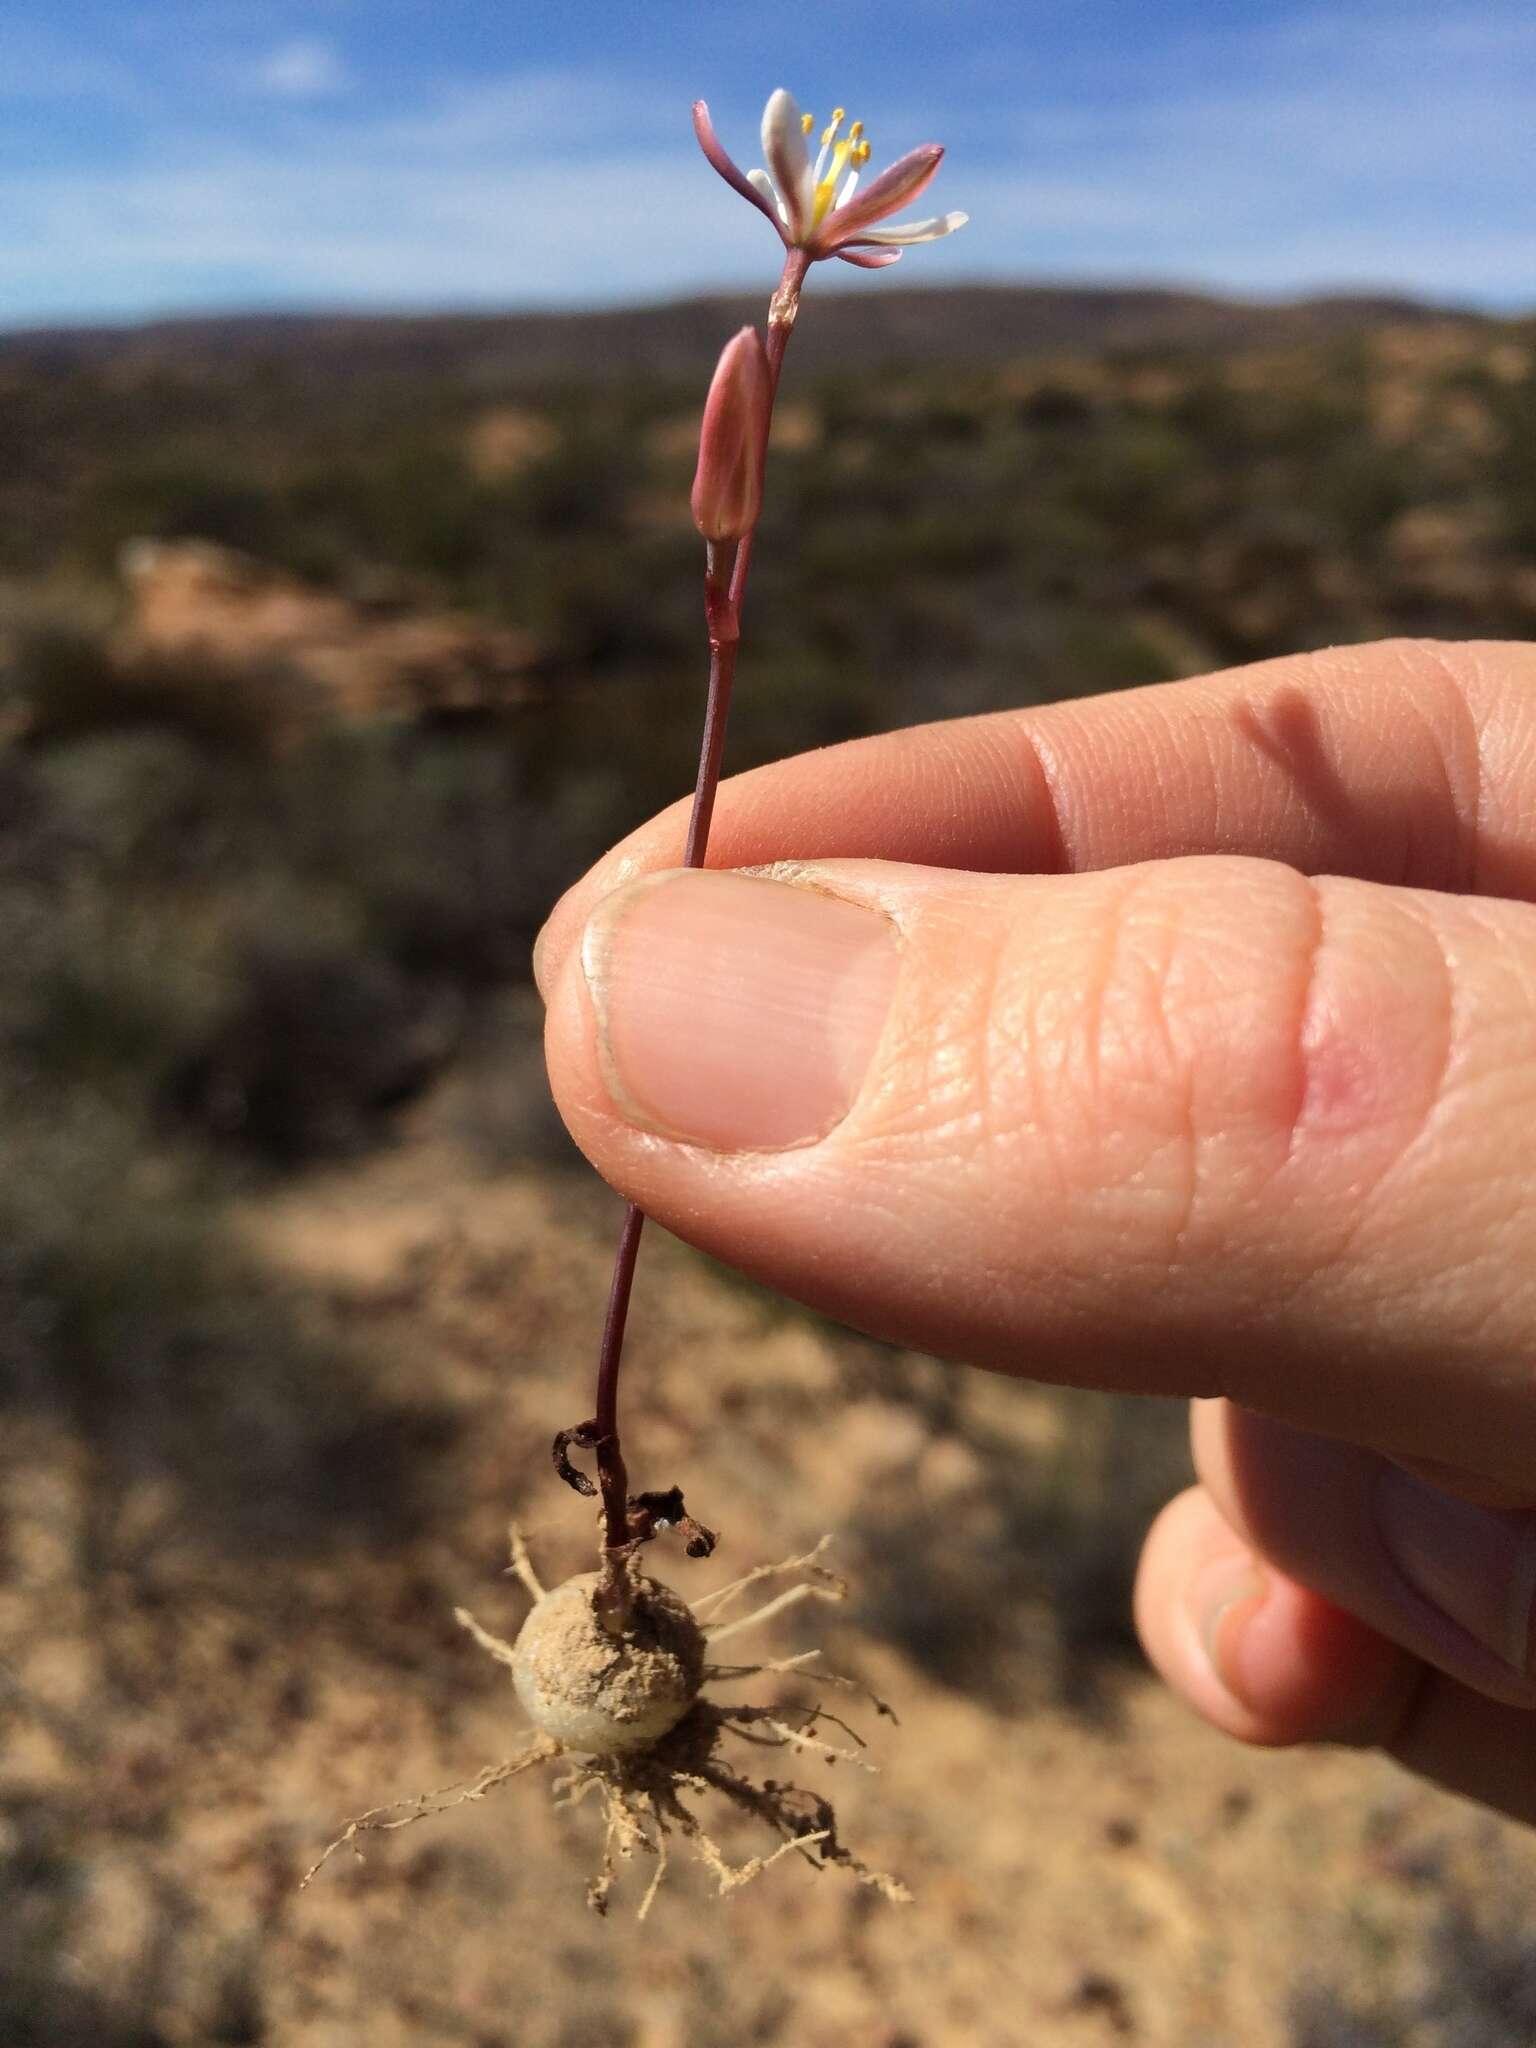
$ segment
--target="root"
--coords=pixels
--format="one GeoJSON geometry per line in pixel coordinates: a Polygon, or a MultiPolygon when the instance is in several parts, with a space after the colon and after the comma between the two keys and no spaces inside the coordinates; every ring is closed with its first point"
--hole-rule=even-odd
{"type": "MultiPolygon", "coordinates": [[[[766,1855],[755,1856],[740,1866],[730,1865],[713,1841],[702,1828],[696,1828],[693,1839],[701,1860],[717,1879],[718,1895],[723,1898],[760,1876],[785,1856],[797,1852],[801,1853],[829,1838],[827,1830],[820,1830],[787,1839],[766,1855]]],[[[814,1864],[815,1858],[806,1857],[814,1864]]]]}
{"type": "MultiPolygon", "coordinates": [[[[706,1665],[704,1676],[705,1683],[719,1683],[771,1673],[799,1674],[822,1654],[819,1649],[813,1649],[783,1659],[740,1665],[706,1665]]],[[[833,1674],[817,1672],[818,1679],[831,1680],[833,1674]]]]}
{"type": "Polygon", "coordinates": [[[300,1880],[299,1890],[305,1890],[336,1851],[349,1846],[359,1861],[365,1860],[356,1839],[365,1832],[392,1832],[482,1798],[497,1787],[556,1754],[555,1746],[543,1739],[514,1758],[483,1769],[474,1780],[375,1808],[351,1820],[300,1880]]]}
{"type": "Polygon", "coordinates": [[[837,1602],[846,1597],[846,1590],[840,1581],[831,1586],[803,1583],[785,1591],[750,1613],[721,1625],[717,1623],[706,1624],[706,1633],[712,1646],[739,1631],[762,1623],[810,1599],[837,1602]]]}
{"type": "Polygon", "coordinates": [[[692,1603],[696,1614],[707,1629],[711,1626],[705,1616],[715,1615],[752,1586],[799,1571],[807,1573],[827,1589],[834,1589],[832,1597],[845,1598],[848,1590],[846,1583],[819,1562],[831,1544],[831,1536],[824,1536],[809,1552],[773,1565],[759,1566],[723,1587],[702,1596],[692,1603]]]}
{"type": "Polygon", "coordinates": [[[828,1800],[770,1779],[759,1785],[725,1766],[716,1766],[706,1774],[712,1787],[750,1816],[786,1837],[783,1849],[799,1848],[816,1867],[835,1864],[894,1904],[911,1904],[912,1895],[905,1885],[889,1873],[870,1868],[848,1850],[838,1838],[836,1814],[828,1800]],[[811,1856],[804,1846],[814,1831],[818,1854],[811,1856]]]}
{"type": "Polygon", "coordinates": [[[545,1591],[537,1575],[520,1525],[515,1521],[509,1524],[510,1574],[515,1575],[535,1602],[543,1598],[545,1591]]]}
{"type": "MultiPolygon", "coordinates": [[[[604,1915],[624,1867],[640,1854],[654,1862],[638,1905],[641,1922],[650,1914],[673,1861],[671,1838],[679,1835],[714,1881],[718,1897],[730,1896],[794,1853],[816,1870],[835,1865],[894,1903],[911,1898],[898,1879],[866,1866],[841,1843],[831,1802],[788,1782],[746,1777],[719,1753],[726,1732],[753,1746],[873,1771],[859,1732],[816,1700],[802,1706],[728,1706],[697,1697],[683,1719],[648,1748],[597,1755],[572,1754],[543,1736],[510,1760],[487,1767],[473,1780],[371,1810],[351,1821],[302,1878],[306,1888],[338,1849],[349,1848],[361,1859],[360,1835],[397,1830],[479,1799],[537,1765],[558,1759],[562,1767],[551,1788],[554,1803],[573,1808],[596,1796],[602,1804],[602,1858],[586,1894],[592,1910],[604,1915]],[[777,1838],[776,1846],[734,1864],[694,1811],[695,1802],[713,1794],[777,1838]],[[850,1747],[823,1738],[824,1725],[842,1732],[850,1747]]],[[[695,1604],[712,1645],[813,1599],[842,1600],[846,1585],[821,1563],[829,1538],[804,1555],[750,1572],[695,1604]],[[798,1572],[802,1581],[776,1593],[757,1608],[722,1621],[721,1614],[751,1588],[798,1572]]],[[[857,1680],[811,1668],[821,1653],[813,1651],[741,1665],[711,1664],[704,1671],[706,1681],[727,1681],[764,1675],[796,1676],[862,1693],[882,1715],[895,1719],[891,1709],[857,1680]]],[[[546,1597],[519,1527],[511,1525],[509,1569],[536,1602],[546,1597]]],[[[502,1665],[513,1665],[515,1650],[461,1607],[455,1617],[484,1652],[502,1665]]]]}
{"type": "Polygon", "coordinates": [[[848,1762],[872,1774],[878,1774],[876,1766],[869,1763],[856,1751],[824,1742],[810,1733],[820,1720],[831,1720],[863,1748],[862,1739],[845,1723],[817,1708],[813,1709],[798,1729],[781,1720],[768,1709],[743,1708],[722,1714],[722,1723],[743,1739],[760,1746],[778,1748],[788,1747],[804,1753],[819,1755],[829,1762],[848,1762]],[[765,1728],[770,1733],[762,1735],[751,1732],[755,1728],[765,1728]]]}
{"type": "Polygon", "coordinates": [[[893,1708],[862,1681],[842,1673],[818,1669],[812,1674],[806,1669],[823,1655],[818,1648],[786,1658],[742,1665],[710,1665],[705,1668],[704,1683],[719,1683],[768,1674],[809,1675],[819,1684],[836,1686],[859,1693],[879,1715],[899,1725],[899,1719],[893,1708]]]}
{"type": "Polygon", "coordinates": [[[734,1865],[679,1795],[683,1789],[703,1794],[714,1788],[719,1772],[698,1775],[679,1768],[642,1786],[619,1774],[589,1778],[585,1789],[600,1783],[605,1802],[605,1836],[602,1866],[588,1890],[588,1905],[603,1916],[622,1865],[639,1850],[656,1858],[656,1864],[637,1911],[637,1919],[643,1922],[651,1910],[671,1863],[669,1835],[680,1833],[716,1882],[717,1896],[724,1898],[749,1883],[790,1852],[803,1853],[833,1837],[828,1827],[794,1831],[771,1852],[734,1865]]]}
{"type": "Polygon", "coordinates": [[[647,1917],[663,1882],[669,1867],[670,1857],[666,1830],[658,1824],[656,1833],[655,1850],[657,1865],[637,1911],[637,1922],[643,1923],[647,1917]]]}
{"type": "Polygon", "coordinates": [[[514,1651],[512,1646],[484,1629],[467,1609],[455,1608],[455,1619],[470,1634],[477,1644],[497,1661],[511,1668],[514,1661],[514,1651]]]}

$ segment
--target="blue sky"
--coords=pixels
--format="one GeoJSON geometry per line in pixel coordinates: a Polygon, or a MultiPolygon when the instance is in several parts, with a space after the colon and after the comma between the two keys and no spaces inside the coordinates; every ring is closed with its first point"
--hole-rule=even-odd
{"type": "MultiPolygon", "coordinates": [[[[1536,9],[1531,0],[1333,0],[839,0],[839,4],[565,0],[0,0],[0,327],[227,309],[601,304],[771,281],[777,247],[765,222],[712,176],[690,139],[688,103],[706,96],[728,145],[750,167],[762,101],[780,83],[821,116],[836,97],[868,123],[876,159],[933,138],[950,148],[932,202],[973,214],[963,234],[905,257],[902,282],[972,279],[1157,280],[1254,293],[1378,286],[1491,306],[1536,306],[1536,9]]],[[[883,285],[834,265],[839,284],[883,285]]]]}

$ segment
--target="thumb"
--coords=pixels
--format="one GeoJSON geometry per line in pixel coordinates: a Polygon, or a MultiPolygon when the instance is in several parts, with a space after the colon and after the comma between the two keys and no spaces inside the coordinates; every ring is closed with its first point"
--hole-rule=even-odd
{"type": "Polygon", "coordinates": [[[866,1331],[924,1350],[1034,1376],[1162,1393],[1217,1393],[1317,1429],[1516,1481],[1536,1455],[1529,1369],[1536,1332],[1536,1232],[1528,1129],[1536,1081],[1536,907],[1304,876],[1265,861],[1208,856],[1063,877],[999,877],[853,861],[646,876],[603,900],[553,978],[546,1044],[556,1099],[578,1143],[611,1182],[676,1233],[754,1276],[866,1331]]]}

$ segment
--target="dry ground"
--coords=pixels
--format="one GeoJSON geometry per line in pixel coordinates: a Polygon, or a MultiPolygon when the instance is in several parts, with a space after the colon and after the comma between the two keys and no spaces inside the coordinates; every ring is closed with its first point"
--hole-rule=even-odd
{"type": "MultiPolygon", "coordinates": [[[[197,1481],[91,1446],[64,1404],[11,1416],[0,1464],[0,1882],[0,2041],[122,2048],[217,2042],[320,2048],[729,2048],[758,2041],[807,2048],[1367,2047],[1519,2042],[1506,1904],[1531,1896],[1536,1843],[1366,1758],[1245,1754],[1200,1729],[1142,1673],[1124,1638],[1124,1575],[1138,1527],[1178,1471],[1176,1417],[984,1379],[860,1342],[751,1293],[657,1232],[645,1250],[630,1365],[631,1463],[645,1485],[678,1481],[725,1540],[708,1565],[666,1556],[661,1573],[690,1593],[833,1532],[856,1589],[847,1608],[785,1621],[779,1651],[816,1639],[896,1705],[902,1725],[868,1725],[878,1777],[833,1768],[847,1838],[916,1891],[905,1911],[789,1860],[721,1906],[701,1873],[678,1866],[644,1930],[631,1917],[644,1872],[599,1923],[582,1902],[598,1853],[592,1814],[555,1812],[540,1778],[334,1862],[303,1897],[295,1879],[344,1817],[376,1802],[462,1779],[517,1747],[518,1718],[506,1679],[453,1625],[456,1602],[510,1634],[524,1598],[503,1571],[508,1513],[525,1519],[547,1578],[588,1563],[588,1509],[552,1480],[547,1440],[582,1413],[617,1204],[568,1160],[498,1157],[497,1122],[531,1084],[526,1032],[515,1058],[455,1080],[389,1154],[249,1202],[234,1223],[308,1346],[315,1406],[331,1412],[338,1359],[362,1389],[354,1426],[289,1496],[270,1472],[256,1501],[219,1469],[197,1481]]],[[[743,1856],[759,1845],[724,1817],[721,1837],[743,1856]]]]}

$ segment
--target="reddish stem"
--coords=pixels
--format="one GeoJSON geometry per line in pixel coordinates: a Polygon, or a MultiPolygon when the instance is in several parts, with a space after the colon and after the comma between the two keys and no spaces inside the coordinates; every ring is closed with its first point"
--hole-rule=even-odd
{"type": "MultiPolygon", "coordinates": [[[[756,529],[734,546],[709,546],[706,559],[705,606],[711,656],[705,719],[694,797],[682,865],[703,867],[721,768],[739,641],[739,620],[756,529]]],[[[598,1476],[603,1508],[605,1545],[611,1553],[629,1543],[628,1482],[619,1437],[618,1391],[626,1323],[644,1216],[632,1202],[626,1208],[618,1242],[599,1359],[594,1427],[598,1476]]],[[[763,427],[764,467],[769,428],[784,356],[798,310],[800,292],[811,259],[799,248],[791,248],[770,306],[765,350],[769,372],[769,401],[763,427]]]]}

